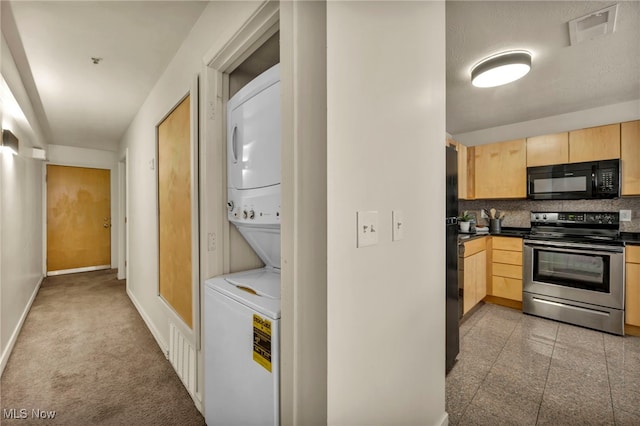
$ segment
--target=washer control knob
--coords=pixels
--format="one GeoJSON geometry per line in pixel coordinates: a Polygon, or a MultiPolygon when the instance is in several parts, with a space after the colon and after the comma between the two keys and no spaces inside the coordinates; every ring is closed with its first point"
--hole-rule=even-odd
{"type": "Polygon", "coordinates": [[[233,211],[234,207],[234,203],[232,200],[227,203],[227,207],[229,211],[233,211]]]}
{"type": "Polygon", "coordinates": [[[249,213],[249,219],[253,219],[255,218],[255,214],[254,210],[250,210],[249,213]]]}
{"type": "Polygon", "coordinates": [[[248,213],[245,209],[243,212],[243,219],[247,219],[248,215],[248,213]]]}

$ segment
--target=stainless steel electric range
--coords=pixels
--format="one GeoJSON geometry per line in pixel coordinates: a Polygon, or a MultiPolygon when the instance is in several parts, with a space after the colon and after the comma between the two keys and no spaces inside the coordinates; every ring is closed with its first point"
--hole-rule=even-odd
{"type": "Polygon", "coordinates": [[[620,335],[624,335],[624,243],[620,240],[619,225],[619,214],[614,212],[531,212],[531,234],[524,241],[524,253],[523,312],[620,335]]]}

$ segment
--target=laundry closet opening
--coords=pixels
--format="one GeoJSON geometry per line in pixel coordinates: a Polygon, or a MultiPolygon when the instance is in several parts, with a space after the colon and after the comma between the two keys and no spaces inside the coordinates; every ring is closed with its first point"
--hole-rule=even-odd
{"type": "MultiPolygon", "coordinates": [[[[279,43],[280,33],[278,31],[268,39],[259,47],[236,68],[229,75],[229,92],[228,99],[230,99],[240,90],[262,73],[280,62],[280,48],[279,43]]],[[[242,236],[236,227],[230,222],[228,222],[229,232],[229,272],[235,272],[258,268],[265,265],[260,258],[242,236]]]]}

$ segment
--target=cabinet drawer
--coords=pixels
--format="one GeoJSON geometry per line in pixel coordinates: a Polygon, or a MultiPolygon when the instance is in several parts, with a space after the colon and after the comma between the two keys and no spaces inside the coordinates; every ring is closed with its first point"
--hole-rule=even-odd
{"type": "Polygon", "coordinates": [[[522,301],[522,279],[517,279],[498,276],[492,276],[493,296],[495,296],[513,300],[522,301]]]}
{"type": "Polygon", "coordinates": [[[522,279],[522,266],[516,265],[512,265],[500,263],[492,262],[492,273],[494,276],[507,277],[507,278],[522,279]]]}
{"type": "Polygon", "coordinates": [[[522,252],[515,251],[511,251],[499,250],[494,249],[492,252],[493,258],[492,257],[493,262],[508,264],[515,265],[522,265],[522,252]]]}
{"type": "Polygon", "coordinates": [[[640,263],[640,246],[627,246],[626,249],[626,259],[625,259],[627,263],[640,263]]]}
{"type": "Polygon", "coordinates": [[[492,239],[493,245],[493,249],[516,251],[522,251],[522,238],[509,237],[505,237],[494,236],[492,239]]]}
{"type": "Polygon", "coordinates": [[[479,252],[486,250],[486,237],[481,237],[483,238],[479,238],[463,243],[463,257],[468,257],[473,255],[479,252]]]}

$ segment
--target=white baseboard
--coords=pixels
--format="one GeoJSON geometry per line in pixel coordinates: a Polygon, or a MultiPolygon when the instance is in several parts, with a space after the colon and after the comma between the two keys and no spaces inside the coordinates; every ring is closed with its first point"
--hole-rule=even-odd
{"type": "Polygon", "coordinates": [[[135,297],[128,287],[126,290],[127,294],[150,331],[161,349],[164,355],[164,356],[168,358],[168,344],[162,339],[161,335],[146,313],[142,308],[140,304],[135,297]]]}
{"type": "Polygon", "coordinates": [[[443,426],[448,426],[449,422],[448,418],[448,414],[446,411],[442,419],[441,420],[440,425],[443,426]]]}
{"type": "Polygon", "coordinates": [[[38,282],[35,287],[17,325],[12,334],[5,349],[2,353],[0,360],[0,378],[3,373],[9,358],[14,347],[21,330],[32,305],[44,279],[44,276],[41,276],[38,282]]]}

